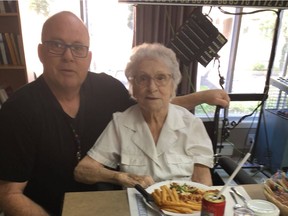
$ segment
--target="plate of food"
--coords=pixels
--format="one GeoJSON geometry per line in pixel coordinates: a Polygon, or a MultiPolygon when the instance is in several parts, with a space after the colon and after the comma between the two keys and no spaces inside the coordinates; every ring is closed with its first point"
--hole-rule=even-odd
{"type": "MultiPolygon", "coordinates": [[[[201,208],[202,202],[202,198],[205,192],[212,189],[208,186],[202,184],[189,181],[173,180],[165,181],[156,183],[147,188],[146,191],[152,195],[154,199],[156,204],[160,207],[165,214],[172,216],[195,216],[200,215],[201,208]]],[[[146,201],[145,203],[150,207],[150,206],[146,201]]]]}
{"type": "Polygon", "coordinates": [[[267,200],[273,203],[280,209],[281,215],[288,215],[288,176],[285,172],[281,171],[278,171],[270,178],[265,181],[264,186],[264,194],[267,200]]]}

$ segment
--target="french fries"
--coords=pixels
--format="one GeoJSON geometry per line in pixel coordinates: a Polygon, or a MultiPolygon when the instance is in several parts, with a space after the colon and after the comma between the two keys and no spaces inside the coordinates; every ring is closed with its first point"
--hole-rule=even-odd
{"type": "Polygon", "coordinates": [[[177,213],[187,214],[192,213],[195,211],[199,211],[201,210],[202,198],[205,191],[201,189],[195,188],[196,189],[192,192],[187,192],[183,193],[176,190],[175,185],[173,182],[174,186],[170,187],[166,185],[161,186],[160,189],[155,189],[152,193],[152,195],[156,203],[161,209],[172,212],[177,213]]]}

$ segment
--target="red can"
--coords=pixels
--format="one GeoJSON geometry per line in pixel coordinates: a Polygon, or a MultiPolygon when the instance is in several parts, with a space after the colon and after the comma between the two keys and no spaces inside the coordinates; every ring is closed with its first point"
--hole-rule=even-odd
{"type": "Polygon", "coordinates": [[[222,194],[218,199],[217,197],[218,191],[207,191],[204,195],[202,201],[202,203],[201,216],[224,216],[225,208],[226,201],[224,196],[222,194]]]}

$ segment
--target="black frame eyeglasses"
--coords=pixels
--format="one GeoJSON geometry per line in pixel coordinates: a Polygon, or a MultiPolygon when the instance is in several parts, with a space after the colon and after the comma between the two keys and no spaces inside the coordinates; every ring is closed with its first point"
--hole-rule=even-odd
{"type": "Polygon", "coordinates": [[[53,54],[55,55],[62,56],[66,51],[68,47],[70,49],[73,56],[79,58],[83,58],[87,57],[88,51],[89,51],[89,47],[84,45],[77,44],[73,44],[69,45],[59,41],[55,41],[51,40],[52,41],[44,41],[43,44],[48,48],[48,52],[53,54]]]}

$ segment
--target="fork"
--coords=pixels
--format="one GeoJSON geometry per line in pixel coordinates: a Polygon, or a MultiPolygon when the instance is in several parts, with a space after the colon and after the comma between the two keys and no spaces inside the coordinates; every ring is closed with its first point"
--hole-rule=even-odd
{"type": "Polygon", "coordinates": [[[242,205],[238,203],[238,202],[234,194],[234,192],[230,191],[229,192],[235,203],[235,206],[234,204],[233,209],[236,209],[242,207],[242,205]]]}
{"type": "Polygon", "coordinates": [[[247,204],[247,201],[245,197],[238,191],[233,187],[231,187],[231,190],[240,198],[241,198],[242,201],[246,204],[247,204]]]}

